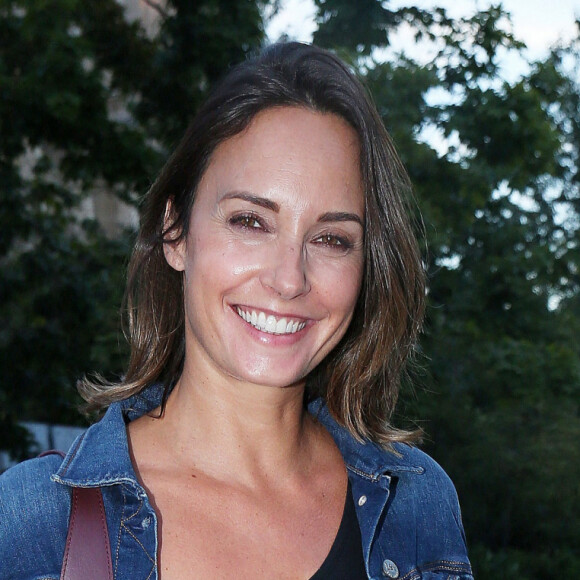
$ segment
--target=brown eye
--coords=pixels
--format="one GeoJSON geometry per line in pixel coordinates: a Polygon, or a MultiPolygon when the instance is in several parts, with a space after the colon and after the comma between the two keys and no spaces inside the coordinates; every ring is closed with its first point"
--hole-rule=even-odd
{"type": "Polygon", "coordinates": [[[338,238],[329,234],[328,235],[322,236],[322,242],[328,245],[342,246],[343,242],[338,238]]]}
{"type": "Polygon", "coordinates": [[[251,214],[243,214],[232,217],[229,221],[231,225],[232,225],[247,229],[265,229],[263,225],[259,219],[255,216],[251,214]]]}
{"type": "Polygon", "coordinates": [[[351,242],[344,237],[331,234],[324,234],[315,239],[315,243],[323,245],[331,248],[342,249],[340,250],[350,249],[352,246],[351,242]]]}

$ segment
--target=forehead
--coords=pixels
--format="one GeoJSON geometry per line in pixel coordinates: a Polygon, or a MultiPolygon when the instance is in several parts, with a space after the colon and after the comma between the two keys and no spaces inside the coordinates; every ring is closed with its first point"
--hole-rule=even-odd
{"type": "Polygon", "coordinates": [[[218,198],[235,189],[246,190],[253,193],[272,197],[288,195],[297,196],[310,203],[321,201],[349,206],[350,211],[357,210],[362,213],[364,209],[364,200],[359,160],[359,140],[353,128],[338,115],[325,114],[298,107],[281,107],[266,110],[258,114],[244,131],[220,144],[214,152],[198,189],[198,195],[207,195],[207,190],[215,192],[218,198]]]}

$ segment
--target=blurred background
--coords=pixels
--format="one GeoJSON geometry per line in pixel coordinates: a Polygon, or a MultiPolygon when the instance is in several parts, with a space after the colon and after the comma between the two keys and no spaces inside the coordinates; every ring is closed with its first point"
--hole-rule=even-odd
{"type": "Polygon", "coordinates": [[[0,0],[0,450],[0,470],[49,446],[64,448],[70,436],[87,424],[79,413],[75,381],[92,370],[112,378],[121,375],[128,352],[121,329],[121,305],[127,261],[138,220],[138,204],[210,87],[249,51],[281,37],[308,39],[336,51],[365,81],[410,173],[425,227],[420,236],[429,277],[427,324],[412,381],[404,386],[397,423],[420,426],[426,433],[424,448],[444,466],[457,486],[476,576],[479,580],[580,578],[580,173],[580,40],[572,9],[563,35],[555,34],[550,5],[534,11],[537,25],[526,48],[507,8],[487,2],[395,2],[372,0],[195,0],[0,0]]]}

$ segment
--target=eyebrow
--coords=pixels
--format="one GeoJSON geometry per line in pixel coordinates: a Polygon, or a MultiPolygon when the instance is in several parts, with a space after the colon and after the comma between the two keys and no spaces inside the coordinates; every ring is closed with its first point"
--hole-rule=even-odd
{"type": "Polygon", "coordinates": [[[230,199],[240,199],[259,206],[273,211],[279,214],[280,207],[277,203],[271,200],[244,192],[232,192],[224,195],[219,201],[220,203],[225,200],[230,199]]]}
{"type": "MultiPolygon", "coordinates": [[[[219,201],[220,204],[223,200],[234,199],[240,199],[270,210],[279,213],[280,209],[279,204],[271,200],[245,192],[231,192],[224,195],[219,201]]],[[[318,222],[345,222],[352,221],[364,228],[364,224],[362,219],[358,214],[346,212],[326,212],[318,218],[318,222]]]]}
{"type": "Polygon", "coordinates": [[[361,218],[358,214],[346,212],[328,212],[321,215],[318,220],[320,222],[340,222],[353,221],[357,223],[364,228],[363,220],[361,218]]]}

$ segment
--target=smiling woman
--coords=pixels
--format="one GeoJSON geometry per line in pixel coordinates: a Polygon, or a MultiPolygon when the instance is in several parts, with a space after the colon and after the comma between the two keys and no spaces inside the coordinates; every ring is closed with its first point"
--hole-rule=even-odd
{"type": "Polygon", "coordinates": [[[64,462],[53,456],[27,462],[0,477],[0,561],[9,568],[8,578],[59,578],[74,488],[97,487],[102,493],[116,578],[243,578],[334,579],[389,578],[472,579],[454,487],[439,466],[412,445],[418,434],[397,429],[391,424],[401,373],[421,327],[424,296],[423,270],[406,207],[407,177],[376,111],[359,82],[336,56],[312,46],[292,43],[273,46],[230,72],[199,112],[146,199],[139,236],[130,265],[127,295],[132,353],[127,374],[120,384],[83,383],[80,390],[92,409],[108,410],[72,447],[64,462]]]}

